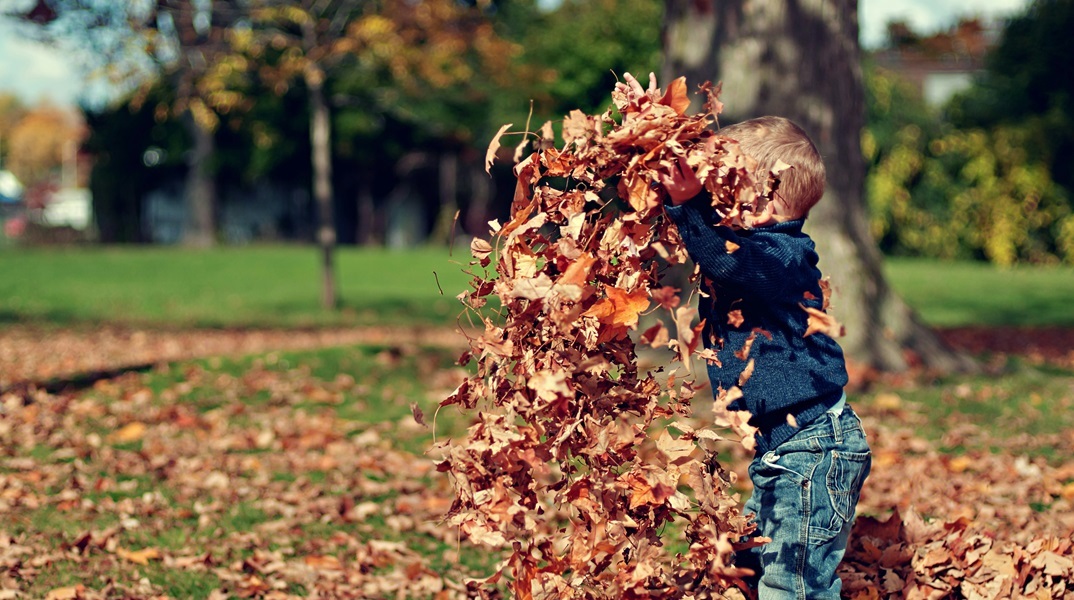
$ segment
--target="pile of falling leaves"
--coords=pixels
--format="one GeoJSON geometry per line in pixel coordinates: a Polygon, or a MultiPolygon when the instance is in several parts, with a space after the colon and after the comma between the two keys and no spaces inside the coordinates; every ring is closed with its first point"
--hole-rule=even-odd
{"type": "MultiPolygon", "coordinates": [[[[727,223],[741,217],[742,207],[765,202],[774,188],[770,177],[754,178],[736,142],[717,138],[710,127],[721,109],[717,89],[703,84],[704,110],[691,116],[685,79],[679,78],[666,89],[632,95],[624,85],[612,93],[615,108],[595,117],[573,110],[562,124],[562,146],[556,147],[551,123],[542,126],[531,153],[514,166],[518,181],[508,224],[491,223],[491,243],[477,238],[472,242],[472,290],[459,295],[479,329],[461,363],[476,363],[476,372],[442,403],[477,411],[466,439],[445,445],[446,457],[438,467],[452,475],[456,497],[448,517],[470,540],[508,553],[485,586],[506,585],[518,598],[705,598],[743,585],[749,572],[732,564],[737,541],[753,530],[731,489],[735,479],[716,461],[717,426],[748,445],[752,440],[745,414],[725,409],[739,389],[725,390],[708,419],[694,416],[690,400],[708,384],[697,379],[690,363],[697,357],[715,361],[715,354],[700,347],[703,324],[678,289],[661,284],[664,269],[687,259],[676,229],[663,210],[664,190],[659,181],[682,159],[695,170],[727,223]],[[638,344],[666,351],[671,371],[639,372],[638,344]],[[675,325],[673,332],[660,320],[633,338],[642,315],[658,311],[675,325]]],[[[488,152],[491,162],[509,125],[499,131],[488,152]]],[[[531,141],[528,135],[516,152],[516,160],[531,141]]]]}
{"type": "MultiPolygon", "coordinates": [[[[508,224],[491,223],[491,242],[476,238],[471,245],[472,290],[459,295],[478,331],[459,363],[477,368],[441,405],[456,405],[477,414],[465,438],[441,445],[445,456],[438,469],[449,474],[456,497],[447,518],[469,540],[505,556],[489,578],[469,584],[482,597],[495,597],[505,585],[518,598],[700,598],[737,596],[750,572],[734,567],[733,554],[754,529],[735,492],[750,485],[716,461],[719,442],[729,442],[748,453],[753,439],[744,414],[726,410],[740,389],[720,390],[707,418],[693,413],[690,400],[704,387],[691,368],[692,359],[715,360],[699,343],[703,325],[678,289],[661,284],[665,267],[686,261],[681,242],[663,210],[662,177],[680,158],[697,171],[725,225],[740,217],[745,206],[764,205],[778,184],[778,172],[750,176],[750,163],[733,142],[715,137],[709,127],[721,110],[717,88],[699,86],[706,99],[702,113],[689,116],[685,81],[679,78],[664,93],[652,89],[643,96],[613,91],[614,109],[596,117],[574,110],[562,123],[562,145],[557,148],[551,124],[542,126],[529,156],[524,156],[528,138],[515,151],[517,186],[508,224]],[[638,350],[646,346],[667,351],[666,371],[639,371],[638,350]],[[675,326],[673,333],[661,321],[639,332],[640,315],[659,311],[675,326]]],[[[883,520],[861,518],[841,574],[851,597],[993,598],[1032,594],[1036,597],[1065,597],[1074,571],[1070,538],[1035,538],[1022,545],[999,542],[964,518],[928,524],[911,510],[883,520]]],[[[811,314],[810,331],[836,332],[839,325],[811,314]]],[[[490,165],[510,124],[501,129],[488,150],[490,165]]],[[[749,344],[738,351],[747,360],[749,344]]]]}

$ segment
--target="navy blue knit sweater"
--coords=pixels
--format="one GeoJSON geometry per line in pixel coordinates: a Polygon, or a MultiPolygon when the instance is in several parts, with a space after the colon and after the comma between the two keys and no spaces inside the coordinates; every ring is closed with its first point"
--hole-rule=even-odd
{"type": "Polygon", "coordinates": [[[700,298],[699,313],[706,321],[704,343],[717,351],[721,365],[710,364],[707,371],[714,390],[736,386],[749,358],[755,361],[754,372],[742,387],[744,397],[729,405],[732,410],[748,410],[753,416],[750,423],[760,429],[756,437],[758,454],[766,452],[791,437],[797,429],[788,418],[790,414],[800,428],[818,417],[839,400],[848,379],[842,350],[834,339],[818,332],[806,337],[808,313],[801,307],[822,308],[821,275],[813,241],[802,230],[804,220],[796,220],[748,230],[736,230],[723,226],[712,226],[717,220],[714,211],[700,199],[677,206],[666,206],[667,212],[676,224],[686,248],[703,275],[702,290],[710,296],[700,298]],[[735,356],[757,328],[772,336],[757,333],[746,362],[735,356]],[[729,322],[728,312],[741,310],[742,322],[737,326],[729,322]],[[729,253],[727,241],[739,247],[729,253]]]}

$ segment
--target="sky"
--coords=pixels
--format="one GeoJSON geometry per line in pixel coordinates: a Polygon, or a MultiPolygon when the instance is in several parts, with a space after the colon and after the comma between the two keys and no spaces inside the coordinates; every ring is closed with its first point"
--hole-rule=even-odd
{"type": "MultiPolygon", "coordinates": [[[[23,39],[13,31],[12,23],[0,18],[0,92],[14,92],[28,104],[46,101],[61,105],[74,105],[82,98],[101,99],[101,85],[90,85],[66,57],[63,50],[44,46],[23,39]]],[[[996,17],[1010,15],[1024,9],[1031,0],[975,0],[971,3],[961,0],[859,0],[859,13],[862,45],[873,48],[883,40],[886,23],[896,19],[906,20],[917,32],[929,33],[946,28],[962,16],[996,17]]],[[[9,7],[20,0],[0,0],[0,9],[9,7]]]]}

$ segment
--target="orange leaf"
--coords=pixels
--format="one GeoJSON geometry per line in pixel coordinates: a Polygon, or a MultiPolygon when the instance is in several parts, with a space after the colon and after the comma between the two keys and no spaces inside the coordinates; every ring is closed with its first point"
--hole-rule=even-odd
{"type": "Polygon", "coordinates": [[[629,506],[632,510],[643,505],[658,505],[662,504],[675,493],[675,489],[661,481],[653,482],[641,473],[631,473],[626,476],[626,482],[631,492],[629,506]]]}
{"type": "Polygon", "coordinates": [[[804,310],[809,314],[807,329],[803,337],[807,337],[815,333],[822,333],[834,338],[840,337],[844,334],[844,330],[841,324],[831,315],[817,309],[801,305],[804,310]]]}
{"type": "Polygon", "coordinates": [[[342,565],[337,557],[332,555],[309,555],[304,558],[305,564],[313,569],[322,570],[342,570],[342,565]]]}
{"type": "Polygon", "coordinates": [[[670,106],[679,115],[683,115],[690,106],[685,75],[676,79],[669,84],[665,93],[658,103],[670,106]]]}
{"type": "Polygon", "coordinates": [[[674,463],[681,462],[690,457],[697,448],[696,444],[690,440],[681,438],[677,439],[673,438],[665,428],[657,437],[655,441],[657,447],[667,458],[669,462],[674,463]]]}
{"type": "Polygon", "coordinates": [[[734,327],[740,327],[744,322],[744,318],[741,310],[737,309],[728,312],[728,323],[734,327]]]}
{"type": "Polygon", "coordinates": [[[584,285],[588,279],[591,268],[598,258],[587,253],[582,255],[572,262],[565,270],[563,274],[559,279],[559,283],[566,284],[584,285]]]}
{"type": "Polygon", "coordinates": [[[678,293],[680,289],[668,286],[651,289],[651,298],[663,308],[669,310],[673,310],[680,305],[681,299],[678,293]]]}
{"type": "Polygon", "coordinates": [[[160,551],[155,548],[147,548],[135,551],[129,551],[122,548],[118,548],[115,553],[120,557],[131,562],[142,565],[148,565],[151,560],[158,560],[162,558],[160,551]]]}
{"type": "Polygon", "coordinates": [[[471,242],[471,253],[474,258],[478,260],[482,260],[489,256],[492,253],[493,249],[489,242],[483,239],[475,237],[471,242]]]}
{"type": "Polygon", "coordinates": [[[645,331],[640,337],[641,341],[655,348],[666,346],[670,338],[668,330],[664,324],[658,322],[645,331]]]}
{"type": "Polygon", "coordinates": [[[621,195],[626,198],[630,205],[635,211],[642,212],[660,205],[659,195],[651,186],[648,180],[636,174],[632,174],[621,179],[619,186],[621,195]]]}
{"type": "Polygon", "coordinates": [[[573,140],[587,137],[590,131],[593,131],[593,125],[588,116],[579,110],[575,109],[569,113],[563,124],[562,136],[565,143],[570,144],[573,140]]]}
{"type": "Polygon", "coordinates": [[[649,307],[650,302],[647,290],[643,288],[630,292],[610,285],[607,289],[607,298],[601,300],[588,310],[584,315],[595,317],[601,322],[606,324],[623,326],[634,328],[638,322],[638,315],[649,307]]]}
{"type": "Polygon", "coordinates": [[[59,588],[55,588],[49,591],[45,596],[45,600],[77,600],[84,597],[85,588],[82,584],[74,586],[68,586],[59,588]]]}
{"type": "Polygon", "coordinates": [[[108,436],[108,441],[116,443],[127,443],[140,440],[146,432],[147,426],[143,423],[135,421],[114,432],[108,436]]]}

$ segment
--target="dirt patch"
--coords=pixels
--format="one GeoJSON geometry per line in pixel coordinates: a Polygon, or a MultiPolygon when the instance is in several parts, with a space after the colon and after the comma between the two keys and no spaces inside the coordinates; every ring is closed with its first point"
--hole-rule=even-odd
{"type": "Polygon", "coordinates": [[[999,354],[1019,356],[1038,363],[1045,363],[1074,368],[1074,328],[1066,327],[1045,328],[1041,327],[963,327],[939,330],[942,339],[954,348],[961,349],[973,354],[999,354]]]}
{"type": "MultiPolygon", "coordinates": [[[[419,327],[378,327],[314,330],[226,330],[219,329],[159,330],[106,326],[92,329],[56,330],[15,326],[0,330],[0,390],[29,383],[44,384],[48,382],[152,366],[159,363],[215,356],[241,355],[278,350],[299,350],[356,344],[421,345],[466,348],[466,338],[456,329],[419,327]]],[[[944,341],[953,347],[976,355],[987,354],[1019,356],[1034,362],[1074,368],[1074,328],[964,327],[938,330],[944,341]]]]}
{"type": "Polygon", "coordinates": [[[0,330],[0,390],[30,382],[43,384],[58,379],[71,379],[95,373],[108,373],[174,361],[216,356],[244,355],[275,350],[298,350],[358,344],[371,344],[391,346],[426,345],[465,348],[466,340],[460,332],[445,328],[374,327],[330,330],[236,330],[202,329],[176,331],[137,329],[107,326],[88,330],[46,330],[28,327],[16,327],[0,330]]]}

